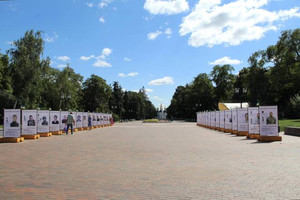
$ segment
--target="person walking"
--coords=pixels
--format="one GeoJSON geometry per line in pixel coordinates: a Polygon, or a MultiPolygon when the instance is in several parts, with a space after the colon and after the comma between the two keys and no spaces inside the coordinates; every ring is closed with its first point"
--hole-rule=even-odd
{"type": "Polygon", "coordinates": [[[92,129],[92,118],[90,113],[88,116],[88,125],[90,132],[92,129]]]}
{"type": "Polygon", "coordinates": [[[67,121],[66,122],[67,124],[66,135],[68,135],[69,127],[71,128],[71,133],[73,136],[73,123],[75,123],[75,122],[74,118],[72,114],[74,113],[70,112],[67,117],[67,121]]]}

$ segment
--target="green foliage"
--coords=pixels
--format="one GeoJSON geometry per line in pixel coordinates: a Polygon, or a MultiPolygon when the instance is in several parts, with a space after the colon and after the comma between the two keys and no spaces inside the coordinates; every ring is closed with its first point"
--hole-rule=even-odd
{"type": "Polygon", "coordinates": [[[41,32],[31,30],[26,32],[24,36],[14,42],[14,47],[8,51],[8,55],[4,55],[0,54],[0,108],[1,110],[0,117],[3,116],[3,108],[20,108],[21,105],[28,109],[35,109],[39,108],[43,109],[62,110],[76,110],[113,113],[114,118],[119,120],[119,118],[128,119],[142,119],[146,117],[156,117],[156,111],[154,106],[149,100],[143,87],[138,93],[132,92],[128,95],[122,91],[122,87],[115,81],[112,88],[107,84],[105,80],[98,76],[93,74],[83,82],[83,77],[72,69],[69,64],[62,70],[55,69],[50,66],[51,61],[49,57],[42,58],[44,43],[41,36],[41,32]]]}
{"type": "Polygon", "coordinates": [[[112,116],[115,122],[120,121],[120,119],[118,115],[114,113],[113,112],[112,116]]]}
{"type": "MultiPolygon", "coordinates": [[[[41,32],[31,30],[26,32],[24,36],[13,42],[14,46],[4,55],[0,53],[0,109],[7,108],[18,108],[22,105],[29,109],[35,108],[58,110],[80,110],[100,112],[113,112],[117,118],[126,119],[150,119],[156,117],[157,112],[153,104],[149,101],[144,87],[137,92],[124,92],[118,82],[114,82],[112,86],[107,85],[106,81],[98,76],[92,75],[83,82],[83,77],[75,72],[69,65],[62,70],[55,69],[50,66],[51,61],[49,57],[43,58],[44,43],[41,36],[41,32]]],[[[300,29],[295,30],[283,31],[277,43],[268,47],[267,49],[254,52],[248,59],[249,66],[243,68],[236,77],[232,73],[233,67],[229,65],[216,65],[210,74],[200,74],[190,83],[183,86],[178,86],[167,109],[168,117],[172,119],[196,119],[196,111],[215,110],[219,101],[228,102],[248,101],[251,106],[262,105],[279,105],[279,116],[295,118],[300,116],[299,94],[300,88],[300,29]],[[235,93],[235,88],[239,89],[240,93],[235,93]],[[242,89],[247,89],[244,94],[242,89]]]]}
{"type": "Polygon", "coordinates": [[[12,82],[13,94],[16,98],[18,102],[18,105],[24,105],[28,108],[35,108],[39,105],[40,101],[40,97],[42,89],[41,78],[41,59],[40,57],[43,52],[44,44],[40,32],[35,33],[31,30],[26,32],[24,37],[14,42],[14,48],[9,50],[10,58],[10,66],[11,78],[12,82]]]}
{"type": "Polygon", "coordinates": [[[110,108],[111,108],[113,113],[117,113],[118,114],[118,118],[122,118],[122,113],[124,112],[123,99],[123,93],[122,88],[119,84],[118,82],[113,82],[113,86],[112,93],[110,101],[110,108]]]}
{"type": "Polygon", "coordinates": [[[145,119],[147,120],[143,120],[143,122],[159,122],[159,120],[157,119],[145,119]]]}
{"type": "Polygon", "coordinates": [[[296,127],[300,127],[300,119],[282,119],[284,120],[279,120],[280,131],[284,131],[284,127],[291,126],[296,127]]]}
{"type": "Polygon", "coordinates": [[[242,69],[237,76],[232,75],[233,68],[229,65],[215,66],[210,74],[211,78],[214,83],[214,87],[205,79],[206,74],[200,74],[192,83],[185,86],[181,86],[177,87],[170,104],[168,108],[168,117],[180,118],[185,119],[196,117],[192,114],[197,111],[212,110],[217,107],[218,101],[227,102],[249,102],[250,106],[263,105],[278,105],[280,117],[288,117],[292,118],[299,117],[299,97],[296,95],[299,94],[300,88],[300,29],[283,31],[278,41],[275,45],[270,46],[265,50],[261,50],[253,53],[248,60],[249,66],[242,69]]]}
{"type": "Polygon", "coordinates": [[[291,112],[293,113],[293,117],[298,118],[300,118],[300,94],[296,94],[295,96],[290,98],[290,104],[292,109],[291,112]]]}
{"type": "Polygon", "coordinates": [[[110,87],[107,85],[105,80],[98,76],[93,74],[91,77],[86,80],[83,84],[83,99],[82,101],[84,106],[84,110],[99,112],[108,112],[110,111],[109,104],[109,100],[111,97],[112,92],[110,87]]]}
{"type": "Polygon", "coordinates": [[[216,101],[218,102],[223,101],[229,99],[233,96],[234,82],[235,77],[232,73],[233,70],[234,72],[234,68],[232,66],[228,65],[224,65],[220,66],[221,65],[216,65],[213,69],[210,75],[212,78],[212,80],[215,84],[214,92],[216,101]]]}
{"type": "Polygon", "coordinates": [[[213,96],[213,87],[212,83],[207,74],[203,73],[198,75],[193,81],[192,83],[188,84],[184,87],[185,86],[178,86],[172,98],[170,106],[167,109],[168,118],[183,119],[196,119],[196,112],[200,110],[211,110],[215,109],[215,104],[213,96]]]}

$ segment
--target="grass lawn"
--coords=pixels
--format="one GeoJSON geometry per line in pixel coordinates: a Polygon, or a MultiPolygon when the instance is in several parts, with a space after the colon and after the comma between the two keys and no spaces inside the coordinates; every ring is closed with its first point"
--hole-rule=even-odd
{"type": "Polygon", "coordinates": [[[3,127],[3,125],[0,125],[0,129],[4,128],[3,127]]]}
{"type": "Polygon", "coordinates": [[[145,119],[147,120],[143,120],[143,122],[158,122],[160,120],[156,119],[145,119]]]}
{"type": "Polygon", "coordinates": [[[284,131],[284,127],[289,126],[300,127],[300,119],[286,119],[282,120],[279,120],[280,131],[284,131]]]}

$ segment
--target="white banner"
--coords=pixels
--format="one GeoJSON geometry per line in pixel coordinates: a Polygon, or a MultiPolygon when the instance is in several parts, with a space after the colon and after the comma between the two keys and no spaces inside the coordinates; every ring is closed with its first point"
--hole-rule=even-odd
{"type": "Polygon", "coordinates": [[[97,124],[98,126],[101,125],[100,117],[100,113],[97,113],[97,124]]]}
{"type": "Polygon", "coordinates": [[[20,137],[21,133],[20,128],[20,110],[18,109],[4,109],[4,137],[20,137]]]}
{"type": "Polygon", "coordinates": [[[66,131],[67,126],[66,122],[67,124],[67,117],[69,113],[68,111],[61,111],[60,114],[60,118],[61,122],[60,126],[60,130],[66,131]]]}
{"type": "Polygon", "coordinates": [[[220,126],[220,111],[216,111],[216,127],[219,128],[220,126]]]}
{"type": "Polygon", "coordinates": [[[237,131],[238,129],[238,121],[237,117],[238,119],[237,114],[237,108],[233,108],[235,109],[232,109],[232,130],[233,130],[237,131]]]}
{"type": "Polygon", "coordinates": [[[38,128],[37,132],[40,133],[49,133],[49,110],[38,110],[37,112],[38,128]]]}
{"type": "Polygon", "coordinates": [[[223,111],[220,111],[220,128],[224,129],[225,127],[225,111],[221,110],[223,111]]]}
{"type": "Polygon", "coordinates": [[[107,119],[106,124],[109,125],[110,123],[110,119],[109,121],[110,117],[110,114],[106,114],[106,121],[107,119]]]}
{"type": "Polygon", "coordinates": [[[33,135],[37,134],[37,111],[35,110],[22,110],[22,135],[33,135]]]}
{"type": "Polygon", "coordinates": [[[259,108],[257,107],[250,107],[248,108],[249,120],[249,134],[259,134],[260,123],[260,119],[259,108]]]}
{"type": "Polygon", "coordinates": [[[211,127],[213,127],[213,129],[216,125],[215,111],[212,111],[211,114],[211,127]]]}
{"type": "Polygon", "coordinates": [[[76,128],[82,128],[83,126],[83,112],[77,112],[76,121],[75,119],[76,123],[76,128]]]}
{"type": "Polygon", "coordinates": [[[247,108],[238,108],[238,131],[244,131],[248,132],[249,131],[248,128],[248,120],[249,120],[248,116],[248,112],[247,108]]]}
{"type": "Polygon", "coordinates": [[[48,121],[52,122],[50,124],[50,132],[53,131],[60,131],[60,111],[50,111],[50,120],[48,121]]]}
{"type": "Polygon", "coordinates": [[[73,129],[78,128],[77,125],[77,120],[76,122],[77,116],[77,112],[72,112],[72,114],[71,114],[73,117],[73,119],[75,123],[73,123],[73,129]]]}
{"type": "Polygon", "coordinates": [[[97,126],[97,118],[96,113],[92,113],[92,126],[97,126]]]}
{"type": "Polygon", "coordinates": [[[260,119],[260,135],[263,136],[277,136],[279,135],[278,130],[278,115],[277,106],[261,106],[259,107],[260,119]]]}
{"type": "Polygon", "coordinates": [[[231,130],[232,128],[232,121],[231,110],[226,110],[225,113],[225,129],[231,130]]]}
{"type": "Polygon", "coordinates": [[[208,112],[208,126],[211,126],[211,112],[208,112]]]}
{"type": "Polygon", "coordinates": [[[104,114],[104,124],[107,125],[107,114],[104,114]]]}
{"type": "Polygon", "coordinates": [[[85,112],[83,113],[82,124],[83,127],[88,127],[88,114],[89,113],[85,112]]]}

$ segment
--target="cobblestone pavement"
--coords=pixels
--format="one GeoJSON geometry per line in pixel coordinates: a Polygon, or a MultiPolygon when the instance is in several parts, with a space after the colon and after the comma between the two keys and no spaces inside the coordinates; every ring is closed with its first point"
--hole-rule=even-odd
{"type": "Polygon", "coordinates": [[[73,135],[65,135],[26,141],[18,144],[0,144],[0,199],[105,199],[109,200],[126,199],[182,200],[201,199],[300,199],[300,137],[283,136],[283,142],[261,143],[247,139],[198,127],[193,123],[185,123],[177,122],[162,124],[144,124],[140,122],[127,123],[117,124],[113,127],[105,128],[89,131],[78,132],[73,135]]]}

